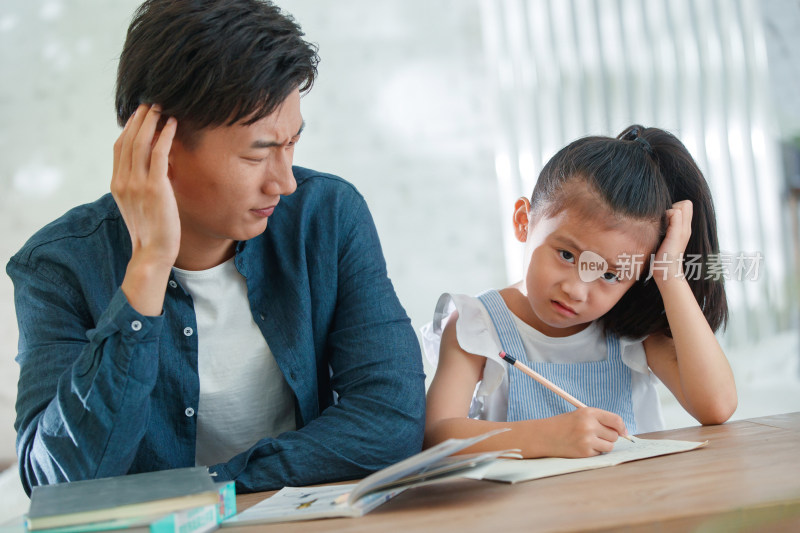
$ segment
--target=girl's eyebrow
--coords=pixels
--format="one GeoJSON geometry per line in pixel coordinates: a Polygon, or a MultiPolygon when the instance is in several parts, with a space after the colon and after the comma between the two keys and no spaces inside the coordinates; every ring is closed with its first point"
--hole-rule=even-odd
{"type": "MultiPolygon", "coordinates": [[[[554,235],[553,238],[557,241],[566,246],[576,250],[580,252],[589,251],[596,253],[598,253],[586,248],[582,245],[571,239],[570,237],[558,235],[554,235]]],[[[606,261],[610,270],[614,270],[618,271],[621,269],[620,264],[615,261],[609,261],[608,258],[598,254],[606,261]]]]}
{"type": "Polygon", "coordinates": [[[553,235],[554,239],[564,245],[582,252],[586,249],[580,244],[574,241],[570,238],[565,236],[557,235],[553,235]]]}

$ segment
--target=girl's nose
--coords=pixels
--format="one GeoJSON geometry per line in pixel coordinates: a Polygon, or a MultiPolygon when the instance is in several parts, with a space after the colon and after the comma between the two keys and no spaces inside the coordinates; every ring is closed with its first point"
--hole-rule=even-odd
{"type": "Polygon", "coordinates": [[[572,301],[581,302],[585,301],[587,297],[589,288],[589,283],[582,281],[577,275],[564,281],[561,286],[562,290],[572,301]]]}

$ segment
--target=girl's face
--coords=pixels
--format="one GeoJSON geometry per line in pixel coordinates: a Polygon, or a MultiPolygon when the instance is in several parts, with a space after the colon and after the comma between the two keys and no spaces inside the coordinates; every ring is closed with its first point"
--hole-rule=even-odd
{"type": "Polygon", "coordinates": [[[645,222],[633,222],[615,225],[612,230],[597,220],[581,216],[576,207],[569,206],[553,217],[532,221],[530,215],[519,216],[521,211],[529,214],[530,206],[525,198],[516,202],[515,227],[518,239],[526,243],[524,277],[518,288],[527,298],[530,310],[525,306],[523,320],[544,334],[553,337],[561,337],[574,334],[584,329],[593,321],[605,315],[620,299],[639,277],[651,251],[647,236],[655,234],[655,228],[645,222]]]}

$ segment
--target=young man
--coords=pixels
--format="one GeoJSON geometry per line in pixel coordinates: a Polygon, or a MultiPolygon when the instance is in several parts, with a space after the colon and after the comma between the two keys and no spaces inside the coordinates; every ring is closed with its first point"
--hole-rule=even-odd
{"type": "Polygon", "coordinates": [[[17,449],[23,486],[29,492],[34,485],[204,464],[221,480],[236,479],[239,491],[255,491],[361,477],[417,452],[421,446],[424,418],[424,378],[417,339],[388,279],[378,237],[362,196],[341,178],[292,166],[293,150],[303,128],[299,96],[312,85],[316,72],[317,50],[302,39],[300,28],[276,7],[261,0],[147,0],[132,21],[119,63],[116,101],[119,122],[126,125],[115,145],[111,195],[74,209],[38,232],[6,266],[14,284],[20,337],[18,360],[21,369],[17,403],[17,449]]]}

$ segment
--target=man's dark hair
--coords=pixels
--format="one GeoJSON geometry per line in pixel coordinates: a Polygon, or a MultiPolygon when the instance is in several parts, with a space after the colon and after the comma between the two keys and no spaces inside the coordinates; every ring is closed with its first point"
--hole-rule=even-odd
{"type": "Polygon", "coordinates": [[[300,27],[290,16],[268,1],[258,0],[147,0],[137,10],[130,25],[118,66],[116,96],[117,121],[122,126],[141,103],[161,104],[164,116],[175,116],[179,122],[178,139],[190,145],[195,132],[209,126],[232,125],[238,122],[251,124],[274,112],[295,88],[303,92],[311,88],[317,72],[317,47],[305,41],[300,27]]]}

